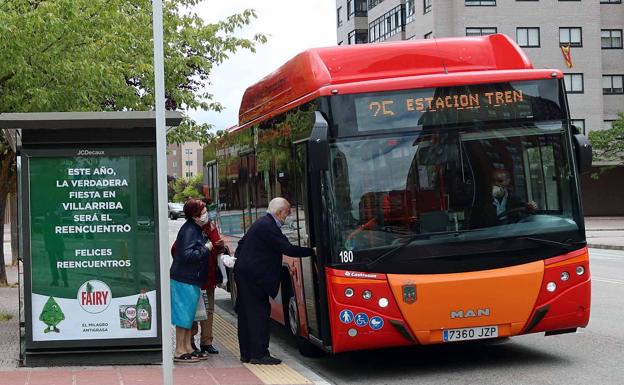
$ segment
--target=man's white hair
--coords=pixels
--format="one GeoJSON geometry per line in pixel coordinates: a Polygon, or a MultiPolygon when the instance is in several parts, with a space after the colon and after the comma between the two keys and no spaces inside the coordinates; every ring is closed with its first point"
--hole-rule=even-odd
{"type": "Polygon", "coordinates": [[[284,198],[280,197],[276,197],[270,201],[268,207],[267,212],[273,215],[275,215],[279,212],[285,209],[290,205],[288,201],[284,198]]]}

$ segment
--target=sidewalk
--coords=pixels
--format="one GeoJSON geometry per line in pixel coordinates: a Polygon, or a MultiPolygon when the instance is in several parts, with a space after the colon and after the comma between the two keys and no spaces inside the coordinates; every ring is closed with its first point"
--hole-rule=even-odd
{"type": "MultiPolygon", "coordinates": [[[[220,352],[199,363],[174,365],[174,383],[181,385],[213,385],[312,384],[327,385],[327,381],[300,364],[277,345],[271,344],[271,352],[284,360],[281,365],[269,366],[243,364],[239,361],[235,319],[227,312],[217,307],[214,322],[215,345],[220,352]]],[[[157,385],[162,384],[162,369],[160,365],[146,366],[61,367],[45,368],[18,368],[19,344],[18,327],[17,288],[0,288],[0,311],[9,313],[14,317],[7,321],[0,321],[0,384],[8,385],[157,385]]],[[[17,281],[17,267],[6,266],[10,284],[17,281]]],[[[230,297],[225,291],[218,289],[217,297],[230,297]]]]}
{"type": "MultiPolygon", "coordinates": [[[[174,365],[174,383],[181,385],[212,385],[313,384],[325,385],[329,383],[301,364],[276,344],[271,344],[271,352],[284,361],[281,365],[268,366],[244,364],[240,362],[235,318],[225,311],[216,306],[214,322],[215,345],[220,352],[199,363],[174,365]]],[[[42,368],[19,368],[18,287],[0,288],[0,313],[12,315],[10,320],[0,322],[0,385],[162,385],[162,369],[161,365],[141,366],[62,367],[42,368]]],[[[11,266],[11,254],[9,232],[4,233],[5,260],[9,284],[15,284],[17,280],[17,267],[11,266]]],[[[218,288],[214,296],[218,298],[230,296],[224,291],[218,288]]]]}
{"type": "Polygon", "coordinates": [[[587,243],[589,247],[596,248],[605,249],[624,250],[624,217],[586,217],[585,219],[587,243]]]}

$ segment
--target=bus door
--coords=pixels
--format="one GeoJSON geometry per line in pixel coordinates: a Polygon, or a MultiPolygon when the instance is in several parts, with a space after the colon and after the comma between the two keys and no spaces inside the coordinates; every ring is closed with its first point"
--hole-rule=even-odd
{"type": "MultiPolygon", "coordinates": [[[[310,206],[310,196],[307,166],[307,141],[303,141],[295,145],[294,153],[295,193],[296,201],[293,207],[295,214],[295,221],[298,233],[299,243],[301,246],[312,247],[318,244],[314,238],[314,217],[311,213],[310,206]]],[[[303,295],[303,305],[305,309],[305,317],[310,340],[321,343],[320,322],[320,309],[318,279],[320,269],[322,269],[316,256],[301,258],[301,283],[303,295]]],[[[302,306],[298,306],[301,313],[302,306]]]]}

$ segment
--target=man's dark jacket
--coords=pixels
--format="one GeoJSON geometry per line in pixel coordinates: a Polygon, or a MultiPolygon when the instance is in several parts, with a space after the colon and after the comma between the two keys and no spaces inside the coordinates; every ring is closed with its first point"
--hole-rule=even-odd
{"type": "MultiPolygon", "coordinates": [[[[519,220],[521,218],[518,212],[507,214],[504,219],[498,217],[496,207],[493,202],[493,198],[490,194],[488,199],[486,199],[479,202],[474,206],[471,214],[470,221],[471,228],[478,228],[494,226],[508,223],[519,220]]],[[[522,207],[526,207],[526,203],[508,190],[507,195],[507,199],[505,211],[507,211],[522,207]]]]}
{"type": "Polygon", "coordinates": [[[176,240],[175,255],[170,270],[170,278],[180,282],[201,286],[205,284],[208,271],[209,251],[205,244],[207,240],[200,226],[199,227],[191,218],[180,228],[176,240]]]}
{"type": "Polygon", "coordinates": [[[283,255],[294,257],[306,257],[314,254],[314,249],[292,245],[280,229],[271,215],[267,213],[265,217],[260,218],[254,222],[245,235],[239,242],[236,252],[237,258],[234,271],[238,279],[251,280],[262,288],[267,294],[273,298],[277,295],[280,283],[280,275],[283,255]]]}

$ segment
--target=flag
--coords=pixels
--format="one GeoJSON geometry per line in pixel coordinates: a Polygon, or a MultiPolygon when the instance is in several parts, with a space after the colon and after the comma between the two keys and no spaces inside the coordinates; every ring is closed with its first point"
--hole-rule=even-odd
{"type": "Polygon", "coordinates": [[[560,47],[565,61],[568,68],[572,68],[573,66],[571,58],[570,47],[569,43],[568,45],[561,45],[560,47]]]}

